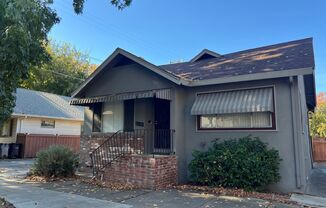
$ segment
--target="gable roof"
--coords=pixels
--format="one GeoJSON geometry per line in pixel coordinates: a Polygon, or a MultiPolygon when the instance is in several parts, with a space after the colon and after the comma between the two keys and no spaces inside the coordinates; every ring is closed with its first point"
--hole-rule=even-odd
{"type": "Polygon", "coordinates": [[[143,66],[148,69],[177,84],[181,84],[182,80],[177,76],[170,72],[162,70],[162,69],[155,65],[127,51],[120,48],[117,48],[97,69],[72,93],[72,97],[74,97],[89,83],[107,66],[115,60],[118,56],[122,56],[125,57],[130,60],[143,66]]]}
{"type": "Polygon", "coordinates": [[[114,67],[115,61],[120,56],[124,57],[133,62],[137,63],[171,81],[178,85],[193,86],[199,86],[235,82],[283,77],[301,75],[312,75],[314,72],[314,56],[313,52],[312,37],[304,39],[271,45],[218,56],[200,60],[201,55],[216,53],[205,49],[199,54],[192,61],[180,63],[163,65],[157,66],[141,58],[122,49],[118,48],[86,79],[72,95],[72,97],[78,97],[78,95],[84,88],[90,82],[106,67],[110,65],[114,67]]]}
{"type": "Polygon", "coordinates": [[[305,39],[256,48],[233,53],[222,55],[216,58],[206,59],[195,62],[188,62],[164,65],[159,66],[164,70],[174,74],[182,78],[190,80],[204,80],[245,75],[250,75],[258,73],[275,72],[279,72],[287,70],[310,68],[315,68],[312,42],[312,38],[305,39]]]}
{"type": "Polygon", "coordinates": [[[190,60],[190,62],[195,62],[201,60],[212,58],[216,58],[220,56],[221,56],[221,55],[213,51],[207,49],[203,49],[202,51],[190,60]]]}
{"type": "Polygon", "coordinates": [[[84,120],[84,108],[79,106],[73,106],[69,104],[71,98],[66,96],[62,96],[54,94],[43,92],[25,89],[21,88],[17,88],[16,93],[16,105],[13,111],[13,116],[28,116],[33,117],[54,118],[72,120],[80,120],[80,121],[84,120]]]}

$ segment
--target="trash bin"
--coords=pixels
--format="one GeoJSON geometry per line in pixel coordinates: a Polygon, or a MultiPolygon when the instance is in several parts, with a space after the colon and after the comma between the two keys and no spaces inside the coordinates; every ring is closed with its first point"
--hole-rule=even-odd
{"type": "Polygon", "coordinates": [[[1,153],[0,158],[8,158],[9,144],[2,144],[1,147],[1,153]]]}
{"type": "Polygon", "coordinates": [[[21,144],[11,143],[9,146],[8,156],[10,159],[21,158],[21,144]]]}

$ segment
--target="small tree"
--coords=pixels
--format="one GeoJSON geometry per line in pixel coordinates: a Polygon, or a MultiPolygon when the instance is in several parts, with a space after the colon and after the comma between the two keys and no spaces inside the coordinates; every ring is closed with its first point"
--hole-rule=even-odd
{"type": "Polygon", "coordinates": [[[30,0],[0,0],[0,67],[1,65],[0,74],[0,128],[9,117],[15,104],[15,97],[14,93],[18,85],[19,80],[23,77],[26,77],[28,70],[31,66],[35,66],[47,61],[49,57],[45,50],[44,46],[47,41],[47,35],[53,25],[59,22],[59,19],[54,11],[49,6],[52,1],[30,0]]]}
{"type": "MultiPolygon", "coordinates": [[[[46,50],[45,46],[47,45],[48,40],[47,36],[52,27],[59,22],[59,18],[54,10],[50,7],[54,0],[1,0],[0,3],[0,128],[2,128],[3,124],[10,116],[15,105],[15,92],[20,80],[27,77],[28,71],[31,67],[39,66],[45,62],[49,61],[49,55],[46,50]]],[[[121,10],[130,5],[132,0],[110,0],[111,4],[121,10]]],[[[83,7],[85,0],[73,0],[73,6],[76,13],[78,14],[82,13],[83,7]]]]}
{"type": "Polygon", "coordinates": [[[46,50],[51,57],[50,61],[39,66],[33,66],[28,70],[28,79],[22,79],[20,85],[21,87],[34,90],[43,91],[56,94],[70,96],[73,91],[87,78],[89,74],[95,70],[96,65],[90,63],[90,58],[88,54],[80,51],[68,43],[58,44],[53,41],[49,41],[51,43],[46,46],[46,50]]]}
{"type": "Polygon", "coordinates": [[[309,123],[310,125],[310,132],[312,137],[326,137],[326,103],[323,103],[319,104],[314,113],[313,112],[309,123]]]}

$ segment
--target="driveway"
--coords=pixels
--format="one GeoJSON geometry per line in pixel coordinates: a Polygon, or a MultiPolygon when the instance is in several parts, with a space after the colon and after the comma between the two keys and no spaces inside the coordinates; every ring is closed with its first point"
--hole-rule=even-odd
{"type": "Polygon", "coordinates": [[[113,207],[133,207],[137,208],[150,207],[159,207],[166,208],[171,207],[190,208],[239,207],[246,207],[250,208],[259,207],[277,207],[284,208],[293,206],[276,203],[270,203],[266,201],[257,199],[220,196],[191,191],[181,191],[173,189],[152,191],[143,189],[123,191],[111,190],[106,188],[102,188],[77,181],[66,181],[46,183],[27,183],[23,179],[27,171],[33,162],[33,160],[6,160],[0,162],[0,189],[0,196],[4,197],[18,207],[30,208],[39,207],[59,208],[60,207],[113,207]]]}
{"type": "Polygon", "coordinates": [[[56,191],[51,190],[40,187],[36,184],[26,184],[24,178],[32,165],[34,161],[32,160],[0,160],[0,196],[5,198],[14,205],[18,208],[41,208],[45,207],[50,208],[88,208],[92,207],[97,208],[128,208],[132,206],[113,202],[110,202],[105,200],[95,199],[75,194],[56,191]]]}

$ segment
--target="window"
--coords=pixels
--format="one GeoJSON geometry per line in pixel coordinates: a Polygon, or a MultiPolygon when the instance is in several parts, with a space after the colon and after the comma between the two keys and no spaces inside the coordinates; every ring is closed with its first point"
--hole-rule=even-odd
{"type": "Polygon", "coordinates": [[[198,129],[202,130],[209,129],[272,129],[274,125],[273,124],[273,113],[269,112],[257,112],[253,113],[233,113],[229,114],[207,115],[202,115],[198,116],[198,129]]]}
{"type": "Polygon", "coordinates": [[[111,102],[108,102],[103,105],[102,120],[103,127],[103,131],[104,133],[109,132],[115,132],[121,130],[123,130],[124,116],[124,105],[123,101],[115,101],[111,102]]]}
{"type": "Polygon", "coordinates": [[[42,120],[41,123],[41,128],[55,128],[55,120],[42,120]]]}
{"type": "Polygon", "coordinates": [[[274,96],[274,91],[272,87],[263,87],[261,88],[241,89],[237,90],[203,93],[197,94],[196,99],[191,110],[191,114],[197,116],[197,124],[199,130],[212,130],[236,129],[240,130],[249,129],[275,129],[274,96]]]}

